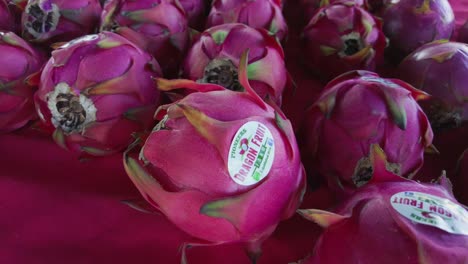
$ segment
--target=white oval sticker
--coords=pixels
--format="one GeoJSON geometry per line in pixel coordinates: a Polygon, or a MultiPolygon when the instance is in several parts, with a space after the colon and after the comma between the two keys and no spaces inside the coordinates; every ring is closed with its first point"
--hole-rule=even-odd
{"type": "Polygon", "coordinates": [[[255,184],[259,182],[266,177],[270,170],[274,160],[275,146],[273,137],[269,129],[264,125],[255,121],[249,121],[239,128],[239,129],[235,135],[230,147],[228,161],[228,170],[231,177],[235,182],[241,185],[247,186],[255,184]]]}
{"type": "Polygon", "coordinates": [[[402,215],[414,222],[427,225],[433,226],[453,234],[468,235],[468,211],[461,206],[449,200],[425,193],[407,191],[409,192],[400,192],[393,195],[390,201],[392,207],[402,215]]]}

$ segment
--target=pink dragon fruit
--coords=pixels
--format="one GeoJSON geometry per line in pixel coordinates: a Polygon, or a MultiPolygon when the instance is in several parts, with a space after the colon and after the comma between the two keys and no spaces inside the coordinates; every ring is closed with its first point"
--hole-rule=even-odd
{"type": "Polygon", "coordinates": [[[119,34],[129,39],[153,55],[160,64],[165,75],[174,76],[178,73],[178,68],[189,43],[189,39],[186,14],[177,0],[143,0],[139,1],[123,0],[110,0],[105,3],[103,12],[101,18],[101,31],[106,30],[114,30],[119,34]]]}
{"type": "Polygon", "coordinates": [[[12,131],[23,126],[29,121],[36,117],[34,108],[33,95],[36,88],[31,86],[26,79],[39,71],[44,61],[44,57],[25,41],[12,32],[0,31],[0,125],[0,133],[12,131]]]}
{"type": "Polygon", "coordinates": [[[382,32],[380,22],[363,9],[353,4],[341,3],[326,6],[318,11],[305,28],[303,34],[305,62],[310,68],[318,72],[326,78],[331,79],[342,73],[352,70],[374,70],[377,64],[382,63],[384,50],[386,43],[385,37],[382,32]]]}
{"type": "Polygon", "coordinates": [[[468,44],[453,42],[443,40],[429,43],[417,49],[403,60],[398,68],[400,78],[417,88],[431,94],[431,99],[421,103],[422,107],[429,118],[433,129],[437,129],[459,127],[463,121],[468,121],[468,86],[466,86],[468,66],[468,44]]]}
{"type": "Polygon", "coordinates": [[[8,3],[4,0],[0,0],[0,30],[9,31],[14,31],[15,27],[14,18],[9,8],[8,3]]]}
{"type": "Polygon", "coordinates": [[[396,174],[410,178],[422,166],[424,150],[432,146],[433,133],[428,120],[416,101],[427,97],[428,95],[397,79],[383,79],[374,73],[366,71],[353,71],[342,75],[333,80],[326,86],[318,99],[306,112],[301,129],[301,133],[303,161],[309,174],[316,170],[327,180],[329,186],[342,196],[347,196],[357,188],[366,184],[371,179],[373,169],[369,156],[371,144],[380,144],[389,158],[389,166],[396,174]]]}
{"type": "Polygon", "coordinates": [[[468,43],[468,19],[463,26],[459,29],[458,33],[458,37],[457,39],[459,42],[468,43]]]}
{"type": "Polygon", "coordinates": [[[248,48],[250,49],[249,58],[249,64],[247,69],[249,80],[254,90],[263,98],[267,96],[271,97],[277,104],[281,104],[282,93],[286,86],[288,79],[288,75],[284,60],[284,53],[282,48],[278,42],[263,29],[255,29],[243,24],[237,23],[231,23],[212,27],[201,33],[190,49],[183,63],[182,72],[183,76],[189,79],[204,83],[212,83],[220,85],[228,89],[236,91],[242,89],[237,80],[239,62],[242,52],[248,48]]]}
{"type": "Polygon", "coordinates": [[[443,175],[439,180],[439,184],[423,184],[401,178],[387,171],[384,152],[379,147],[374,146],[372,158],[375,168],[373,182],[359,190],[352,196],[332,212],[314,209],[299,210],[299,213],[325,229],[314,248],[313,253],[300,264],[339,264],[343,263],[352,264],[367,264],[422,263],[468,263],[468,211],[456,201],[451,192],[451,185],[443,175]]]}
{"type": "Polygon", "coordinates": [[[287,25],[282,13],[281,2],[277,0],[258,0],[254,1],[244,0],[215,0],[212,4],[211,10],[208,17],[207,27],[215,26],[228,23],[242,23],[250,26],[254,28],[263,28],[269,31],[271,35],[275,35],[280,40],[284,40],[287,35],[287,25]]]}
{"type": "Polygon", "coordinates": [[[388,1],[383,16],[384,23],[383,28],[385,35],[390,41],[390,46],[400,54],[406,55],[413,51],[424,44],[441,39],[450,39],[455,26],[454,14],[452,8],[447,0],[439,0],[435,1],[429,0],[407,0],[405,1],[388,1]]]}
{"type": "Polygon", "coordinates": [[[98,0],[76,0],[72,1],[56,0],[29,0],[22,15],[22,33],[24,38],[31,41],[51,43],[56,42],[65,42],[89,33],[93,32],[99,21],[99,17],[102,9],[98,0]]]}
{"type": "Polygon", "coordinates": [[[159,99],[159,92],[154,87],[152,78],[161,76],[159,66],[154,58],[123,37],[111,32],[103,32],[97,35],[88,35],[74,40],[64,45],[52,52],[52,56],[43,70],[39,89],[35,96],[36,109],[41,119],[55,130],[53,134],[54,140],[63,148],[82,153],[96,156],[105,155],[119,151],[127,147],[132,141],[132,133],[140,132],[153,126],[152,115],[157,107],[159,99]]]}
{"type": "Polygon", "coordinates": [[[247,79],[247,52],[240,60],[239,83],[246,88],[246,92],[234,92],[214,84],[202,84],[189,80],[173,80],[157,79],[158,87],[163,90],[169,90],[183,86],[197,91],[172,104],[161,106],[157,112],[157,116],[162,118],[146,141],[141,152],[139,161],[128,152],[124,156],[124,162],[127,173],[147,201],[176,225],[196,239],[205,241],[205,244],[246,243],[251,251],[258,253],[260,243],[274,231],[279,221],[291,217],[297,208],[305,190],[306,182],[292,126],[276,105],[269,106],[252,90],[247,79]]]}

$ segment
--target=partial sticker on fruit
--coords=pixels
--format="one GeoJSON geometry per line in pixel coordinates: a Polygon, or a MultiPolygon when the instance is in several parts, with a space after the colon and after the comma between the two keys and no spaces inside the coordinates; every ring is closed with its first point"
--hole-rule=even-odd
{"type": "Polygon", "coordinates": [[[402,215],[414,222],[427,225],[433,226],[453,234],[468,235],[468,212],[461,206],[449,200],[425,193],[408,191],[394,194],[390,200],[392,207],[402,215]]]}
{"type": "Polygon", "coordinates": [[[240,128],[235,135],[230,147],[228,161],[228,170],[231,177],[235,182],[241,185],[247,186],[255,184],[259,182],[267,176],[273,163],[275,150],[275,146],[273,137],[270,131],[266,126],[259,122],[253,121],[249,121],[240,128]]]}

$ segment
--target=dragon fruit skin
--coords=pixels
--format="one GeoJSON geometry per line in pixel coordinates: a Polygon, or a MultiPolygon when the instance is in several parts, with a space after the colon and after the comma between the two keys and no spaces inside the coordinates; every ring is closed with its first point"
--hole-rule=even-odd
{"type": "Polygon", "coordinates": [[[383,57],[386,41],[382,31],[380,22],[365,10],[353,4],[338,3],[322,7],[309,22],[303,31],[305,63],[312,69],[318,72],[324,77],[330,79],[350,70],[374,70],[377,66],[383,62],[383,57]]]}
{"type": "Polygon", "coordinates": [[[460,42],[464,43],[468,43],[468,18],[467,20],[463,26],[459,29],[458,34],[457,41],[460,42]]]}
{"type": "Polygon", "coordinates": [[[14,31],[15,27],[14,19],[13,15],[10,10],[8,4],[5,0],[0,0],[0,30],[9,31],[14,31]]]}
{"type": "Polygon", "coordinates": [[[0,31],[0,124],[0,133],[9,132],[19,128],[25,125],[29,121],[36,118],[33,99],[33,93],[37,87],[30,85],[26,80],[28,77],[38,72],[44,63],[44,57],[29,44],[18,36],[12,32],[0,31]]]}
{"type": "Polygon", "coordinates": [[[45,43],[49,44],[56,42],[66,42],[73,39],[93,32],[98,25],[99,19],[102,9],[98,0],[77,0],[73,1],[55,0],[29,0],[22,15],[21,23],[23,38],[30,41],[45,43]]]}
{"type": "Polygon", "coordinates": [[[286,22],[282,14],[281,3],[275,0],[258,0],[254,1],[240,0],[215,0],[212,4],[211,10],[208,16],[207,24],[207,28],[228,23],[242,23],[250,26],[254,28],[263,28],[270,32],[270,34],[275,35],[280,41],[286,38],[288,30],[286,22]]]}
{"type": "Polygon", "coordinates": [[[392,1],[390,0],[366,0],[366,10],[367,10],[373,14],[378,17],[381,17],[388,1],[392,1]]]}
{"type": "Polygon", "coordinates": [[[177,0],[143,0],[139,1],[123,0],[110,0],[105,3],[101,17],[101,31],[106,30],[115,30],[115,32],[138,44],[142,48],[148,51],[160,64],[165,75],[175,76],[188,46],[189,42],[189,33],[187,23],[187,18],[185,12],[177,0]]]}
{"type": "Polygon", "coordinates": [[[323,263],[332,264],[343,263],[344,258],[348,264],[367,264],[380,263],[384,264],[403,263],[445,263],[448,259],[450,263],[468,263],[468,234],[466,230],[468,223],[468,212],[455,200],[445,177],[440,177],[441,184],[423,184],[413,181],[404,179],[386,171],[383,152],[380,148],[376,155],[381,167],[375,173],[385,174],[374,178],[385,179],[384,181],[376,181],[364,187],[359,190],[332,212],[313,209],[299,210],[299,214],[325,228],[311,255],[299,264],[310,264],[323,263]],[[422,220],[433,221],[450,221],[459,216],[458,226],[466,229],[451,232],[439,227],[443,224],[435,226],[423,223],[422,220]],[[408,217],[411,212],[416,218],[408,217]]]}
{"type": "Polygon", "coordinates": [[[12,17],[13,17],[15,34],[20,35],[21,35],[21,24],[22,14],[27,4],[28,0],[4,0],[7,4],[10,13],[12,17]]]}
{"type": "Polygon", "coordinates": [[[398,66],[399,78],[409,83],[415,87],[428,93],[431,95],[431,99],[423,103],[422,106],[429,118],[433,129],[449,128],[460,126],[462,122],[468,120],[468,102],[466,99],[468,96],[468,87],[466,86],[468,66],[468,44],[456,42],[440,41],[435,41],[424,45],[417,49],[406,57],[398,66]]]}
{"type": "Polygon", "coordinates": [[[366,9],[367,4],[368,0],[301,0],[301,5],[304,9],[304,12],[306,20],[309,21],[315,14],[320,8],[327,6],[331,4],[340,3],[352,3],[356,5],[365,9],[366,9]]]}
{"type": "MultiPolygon", "coordinates": [[[[126,171],[145,199],[177,226],[195,238],[205,240],[206,244],[243,243],[257,246],[273,232],[279,221],[291,217],[295,212],[304,193],[306,182],[293,131],[290,123],[276,106],[271,107],[264,102],[254,93],[247,80],[246,66],[247,62],[244,56],[241,62],[243,69],[239,77],[241,84],[246,88],[246,92],[234,92],[217,85],[197,83],[189,80],[170,80],[158,79],[158,87],[180,88],[180,83],[200,92],[191,93],[176,103],[159,107],[157,116],[165,115],[147,139],[140,154],[140,159],[148,165],[143,166],[130,155],[123,155],[126,171]],[[270,156],[273,160],[271,168],[262,180],[252,185],[242,185],[235,182],[230,170],[232,152],[229,147],[234,141],[236,132],[248,122],[257,122],[270,131],[274,144],[274,149],[270,156]]],[[[240,145],[239,151],[249,153],[253,143],[249,143],[247,150],[240,145]]]]}
{"type": "Polygon", "coordinates": [[[204,28],[204,23],[206,14],[207,5],[207,1],[203,0],[179,0],[179,2],[186,14],[188,22],[188,26],[195,29],[199,30],[203,30],[204,28]]]}
{"type": "Polygon", "coordinates": [[[83,36],[64,45],[53,52],[42,73],[39,89],[35,96],[36,109],[43,122],[54,129],[53,138],[63,148],[85,155],[97,156],[110,154],[125,149],[132,141],[132,133],[137,133],[149,128],[153,125],[152,116],[157,107],[159,100],[159,92],[154,87],[152,78],[161,76],[158,63],[148,54],[126,39],[112,32],[103,32],[99,34],[83,36]]]}
{"type": "Polygon", "coordinates": [[[424,44],[437,40],[444,39],[450,39],[455,27],[454,13],[448,1],[444,0],[433,1],[429,0],[408,0],[404,1],[390,1],[386,4],[386,8],[383,14],[383,31],[390,42],[390,46],[405,56],[424,44]]]}
{"type": "Polygon", "coordinates": [[[255,29],[246,25],[238,23],[230,23],[209,28],[200,34],[189,50],[182,65],[182,76],[187,79],[196,80],[200,82],[219,84],[232,90],[240,90],[237,80],[239,60],[243,51],[249,47],[250,51],[248,60],[249,64],[247,69],[250,83],[255,91],[264,99],[268,95],[279,105],[281,104],[282,94],[288,81],[288,75],[284,60],[284,53],[282,48],[275,38],[269,35],[267,31],[262,29],[255,29]]]}
{"type": "Polygon", "coordinates": [[[400,176],[411,177],[422,166],[424,150],[432,146],[433,133],[428,120],[416,100],[427,98],[426,94],[399,80],[380,78],[377,74],[366,71],[353,71],[342,75],[329,82],[318,99],[306,112],[300,131],[301,149],[308,174],[317,170],[321,176],[327,180],[329,186],[342,198],[347,196],[370,179],[373,168],[369,162],[369,152],[371,144],[378,144],[384,149],[392,168],[400,176]]]}

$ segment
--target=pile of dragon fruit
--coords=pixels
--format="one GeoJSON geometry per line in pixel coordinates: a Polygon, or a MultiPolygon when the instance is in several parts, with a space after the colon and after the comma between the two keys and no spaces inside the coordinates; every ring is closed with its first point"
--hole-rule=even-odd
{"type": "Polygon", "coordinates": [[[118,155],[122,156],[122,166],[145,202],[129,204],[143,213],[156,211],[195,239],[181,247],[181,262],[191,263],[186,251],[189,247],[241,243],[252,262],[261,261],[262,243],[272,235],[279,224],[297,214],[310,221],[310,228],[321,226],[323,230],[308,254],[296,263],[468,263],[468,150],[457,154],[455,170],[421,171],[425,159],[434,159],[450,150],[438,149],[437,139],[464,128],[468,119],[468,23],[456,28],[454,12],[448,0],[211,0],[0,0],[0,134],[34,130],[81,159],[98,159],[103,156],[118,155]],[[305,200],[324,188],[331,196],[320,208],[308,208],[305,200]],[[310,90],[291,73],[292,60],[309,80],[321,83],[321,89],[310,90]]]}

